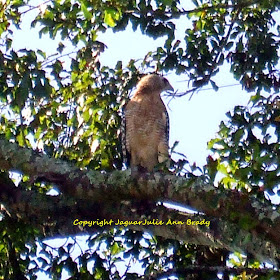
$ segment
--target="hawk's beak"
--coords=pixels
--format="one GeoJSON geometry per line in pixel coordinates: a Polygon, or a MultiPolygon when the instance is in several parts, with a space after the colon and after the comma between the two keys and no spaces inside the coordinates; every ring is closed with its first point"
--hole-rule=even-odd
{"type": "Polygon", "coordinates": [[[168,91],[174,92],[174,89],[169,83],[165,90],[168,91]]]}

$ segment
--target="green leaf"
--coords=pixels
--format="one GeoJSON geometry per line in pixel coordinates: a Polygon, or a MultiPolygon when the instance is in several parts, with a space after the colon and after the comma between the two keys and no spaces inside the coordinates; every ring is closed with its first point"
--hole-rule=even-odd
{"type": "Polygon", "coordinates": [[[116,26],[116,22],[120,19],[120,13],[116,10],[112,8],[107,8],[104,13],[104,21],[108,26],[112,27],[116,26]]]}
{"type": "Polygon", "coordinates": [[[46,59],[46,53],[41,50],[37,50],[37,53],[41,56],[42,56],[43,59],[46,59]]]}
{"type": "Polygon", "coordinates": [[[231,40],[230,42],[228,42],[225,46],[225,50],[227,50],[231,49],[234,44],[231,40]]]}
{"type": "Polygon", "coordinates": [[[173,1],[174,0],[162,0],[162,3],[166,6],[171,6],[173,1]]]}
{"type": "Polygon", "coordinates": [[[209,149],[209,150],[213,148],[216,143],[220,141],[220,139],[218,138],[214,138],[216,139],[211,139],[207,144],[207,149],[209,149]]]}
{"type": "Polygon", "coordinates": [[[217,169],[218,171],[225,175],[228,175],[228,168],[223,164],[218,164],[217,169]]]}
{"type": "Polygon", "coordinates": [[[90,20],[92,16],[91,12],[89,11],[83,1],[81,4],[81,9],[84,15],[87,20],[90,20]]]}
{"type": "Polygon", "coordinates": [[[114,243],[111,248],[111,251],[112,255],[115,255],[119,253],[120,251],[121,253],[121,249],[116,241],[115,243],[114,241],[114,243]]]}
{"type": "Polygon", "coordinates": [[[240,140],[244,134],[244,129],[240,128],[242,129],[238,129],[233,135],[233,139],[235,144],[238,145],[240,141],[240,140]]]}
{"type": "Polygon", "coordinates": [[[16,139],[20,146],[24,146],[25,142],[25,138],[23,132],[21,131],[17,137],[16,138],[16,139]]]}
{"type": "Polygon", "coordinates": [[[219,88],[213,80],[210,80],[210,82],[214,90],[217,92],[219,88]]]}

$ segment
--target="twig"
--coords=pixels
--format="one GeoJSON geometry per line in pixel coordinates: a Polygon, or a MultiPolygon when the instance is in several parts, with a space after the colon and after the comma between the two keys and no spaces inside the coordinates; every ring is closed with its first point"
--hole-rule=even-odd
{"type": "Polygon", "coordinates": [[[52,2],[52,0],[48,0],[36,6],[29,6],[30,8],[22,12],[21,11],[21,15],[25,14],[35,9],[39,9],[40,7],[41,6],[47,4],[48,2],[52,2]]]}

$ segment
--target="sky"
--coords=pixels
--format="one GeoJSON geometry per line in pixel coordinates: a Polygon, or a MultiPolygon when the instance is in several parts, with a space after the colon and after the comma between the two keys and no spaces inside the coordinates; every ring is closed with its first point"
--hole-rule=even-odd
{"type": "MultiPolygon", "coordinates": [[[[225,113],[233,109],[235,105],[247,105],[250,95],[241,88],[236,80],[234,80],[229,70],[229,65],[224,65],[215,78],[216,84],[222,88],[216,93],[210,86],[206,86],[203,90],[193,95],[191,99],[189,95],[178,98],[163,98],[168,109],[170,121],[170,147],[176,141],[180,141],[176,151],[185,154],[190,163],[195,162],[199,167],[206,163],[206,157],[210,153],[207,149],[207,142],[213,138],[218,130],[221,121],[226,120],[225,113]]],[[[136,59],[144,57],[146,53],[152,50],[156,50],[157,46],[162,46],[164,42],[164,38],[157,40],[143,36],[139,30],[135,32],[130,28],[124,32],[114,33],[110,31],[100,35],[97,39],[105,43],[108,47],[101,57],[101,62],[112,67],[120,60],[124,61],[123,65],[131,59],[136,59]]],[[[56,53],[57,42],[50,39],[45,35],[39,40],[38,33],[38,28],[34,29],[30,29],[30,17],[35,14],[32,12],[24,20],[22,30],[14,30],[14,37],[13,48],[16,50],[24,48],[31,49],[40,49],[45,50],[49,54],[56,53]]],[[[189,89],[186,75],[177,76],[169,73],[166,77],[177,92],[184,92],[189,89]]],[[[184,30],[190,22],[186,19],[182,19],[176,32],[177,39],[183,40],[184,34],[184,30]]],[[[48,279],[42,274],[42,279],[48,279]]],[[[32,2],[37,3],[37,1],[32,2]]]]}

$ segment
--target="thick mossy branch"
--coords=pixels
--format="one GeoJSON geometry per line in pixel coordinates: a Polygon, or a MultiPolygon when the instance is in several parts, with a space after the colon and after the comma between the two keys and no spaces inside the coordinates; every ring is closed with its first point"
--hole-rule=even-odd
{"type": "Polygon", "coordinates": [[[245,253],[249,252],[261,261],[278,262],[280,254],[279,246],[280,242],[280,236],[276,234],[280,229],[280,221],[278,212],[271,205],[262,203],[247,194],[216,188],[198,181],[191,182],[183,178],[167,175],[155,174],[153,178],[147,179],[141,178],[137,181],[131,179],[128,171],[115,171],[107,174],[99,172],[82,170],[66,162],[43,155],[4,140],[0,140],[0,169],[7,171],[16,171],[30,176],[33,181],[39,180],[55,184],[62,193],[58,196],[50,196],[36,192],[17,189],[8,178],[0,179],[0,201],[5,205],[7,213],[13,217],[38,228],[43,236],[53,237],[81,233],[93,233],[107,227],[99,223],[83,225],[82,221],[113,221],[107,226],[117,226],[119,221],[133,221],[130,225],[124,223],[120,226],[127,226],[132,229],[151,232],[156,235],[202,245],[212,246],[245,253]],[[160,205],[155,205],[159,201],[164,202],[179,203],[184,206],[190,206],[205,214],[193,215],[173,210],[160,205]],[[186,221],[197,221],[197,225],[190,225],[186,221]],[[206,226],[205,221],[210,221],[210,225],[206,226]],[[147,220],[150,224],[146,225],[147,220]]]}

